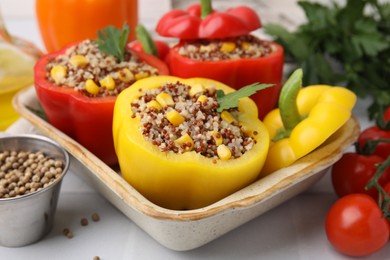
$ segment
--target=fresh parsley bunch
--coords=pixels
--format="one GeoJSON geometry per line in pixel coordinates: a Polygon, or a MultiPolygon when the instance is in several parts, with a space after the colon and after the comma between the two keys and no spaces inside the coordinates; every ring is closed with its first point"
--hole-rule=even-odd
{"type": "Polygon", "coordinates": [[[264,26],[266,33],[275,37],[275,41],[281,44],[285,49],[287,56],[291,57],[298,67],[302,67],[304,71],[303,85],[318,84],[344,85],[353,91],[360,97],[373,96],[373,102],[369,109],[370,118],[374,118],[384,108],[390,105],[390,3],[376,0],[347,0],[343,7],[335,2],[328,6],[317,3],[302,1],[297,2],[303,10],[307,18],[307,22],[299,26],[295,32],[289,32],[280,25],[270,24],[264,26]]]}

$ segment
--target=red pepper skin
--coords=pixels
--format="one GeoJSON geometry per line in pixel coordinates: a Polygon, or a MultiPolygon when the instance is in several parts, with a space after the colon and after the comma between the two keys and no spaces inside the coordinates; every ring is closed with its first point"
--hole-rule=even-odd
{"type": "Polygon", "coordinates": [[[275,51],[268,56],[254,59],[242,59],[214,61],[199,61],[187,58],[179,54],[178,49],[182,46],[182,42],[171,48],[168,58],[168,62],[171,75],[183,78],[201,77],[213,79],[221,82],[236,89],[238,89],[244,86],[258,82],[260,83],[275,84],[275,86],[262,90],[251,96],[258,106],[259,114],[259,118],[263,119],[266,114],[277,105],[282,82],[284,58],[284,51],[282,47],[276,43],[272,42],[271,43],[275,51]]]}
{"type": "Polygon", "coordinates": [[[185,10],[175,9],[165,14],[159,21],[156,28],[156,32],[165,37],[174,37],[182,39],[213,39],[235,37],[247,34],[261,27],[261,22],[256,12],[252,9],[245,6],[241,6],[230,8],[223,12],[214,11],[203,19],[201,17],[200,4],[194,4],[185,10]]]}
{"type": "MultiPolygon", "coordinates": [[[[166,42],[159,40],[154,40],[154,42],[156,46],[158,54],[158,58],[160,58],[164,62],[169,52],[170,47],[169,46],[166,42]]],[[[142,43],[137,40],[134,41],[128,44],[128,47],[136,51],[143,52],[144,52],[144,50],[142,44],[142,43]]]]}
{"type": "MultiPolygon", "coordinates": [[[[116,97],[88,97],[79,92],[75,91],[71,88],[57,86],[47,80],[45,67],[51,58],[55,57],[65,52],[66,48],[59,51],[46,55],[39,59],[34,68],[35,85],[36,93],[50,124],[71,137],[93,153],[104,162],[109,165],[114,165],[118,162],[113,143],[112,129],[113,111],[116,97]]],[[[168,75],[168,68],[161,60],[151,55],[141,52],[131,51],[137,56],[148,64],[157,68],[161,75],[168,75]]]]}
{"type": "MultiPolygon", "coordinates": [[[[190,5],[185,11],[191,15],[198,16],[196,17],[201,17],[202,12],[201,9],[201,4],[199,4],[195,3],[195,4],[190,5]]],[[[213,8],[212,12],[216,11],[213,8]]]]}

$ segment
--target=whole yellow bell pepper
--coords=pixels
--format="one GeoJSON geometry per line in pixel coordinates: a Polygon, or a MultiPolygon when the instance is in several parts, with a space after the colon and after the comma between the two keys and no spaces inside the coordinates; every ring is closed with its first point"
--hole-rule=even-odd
{"type": "Polygon", "coordinates": [[[269,137],[268,132],[263,123],[258,118],[256,105],[251,99],[246,97],[239,100],[237,121],[242,124],[255,140],[256,144],[241,156],[237,158],[226,160],[208,158],[192,150],[183,153],[163,152],[144,137],[140,130],[140,118],[133,113],[130,104],[135,100],[142,96],[145,90],[157,88],[167,83],[175,83],[179,82],[190,86],[201,85],[206,88],[212,86],[227,93],[235,90],[217,81],[200,78],[183,79],[169,76],[157,76],[140,80],[131,87],[121,92],[116,101],[113,122],[113,133],[115,149],[119,160],[120,169],[124,179],[143,195],[152,202],[162,207],[179,210],[200,208],[211,204],[246,186],[257,179],[265,160],[269,145],[269,137]]]}
{"type": "Polygon", "coordinates": [[[266,161],[262,170],[261,176],[265,176],[277,170],[290,165],[300,158],[306,155],[318,147],[344,124],[351,116],[351,111],[356,102],[356,95],[351,91],[343,87],[330,86],[326,85],[314,85],[301,88],[302,80],[302,69],[297,69],[286,82],[282,89],[279,100],[279,108],[273,110],[268,113],[264,119],[264,123],[268,130],[272,139],[266,161]]]}

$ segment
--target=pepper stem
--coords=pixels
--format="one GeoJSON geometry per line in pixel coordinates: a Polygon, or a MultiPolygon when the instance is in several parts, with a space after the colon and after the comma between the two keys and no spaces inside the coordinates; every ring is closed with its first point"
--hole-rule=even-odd
{"type": "Polygon", "coordinates": [[[201,0],[201,17],[202,19],[206,17],[211,13],[212,13],[212,1],[210,0],[201,0]]]}
{"type": "Polygon", "coordinates": [[[301,116],[298,111],[298,108],[296,103],[297,97],[302,85],[302,80],[303,74],[302,69],[296,69],[293,73],[285,83],[282,88],[281,93],[279,99],[279,107],[282,120],[287,136],[288,136],[297,124],[302,120],[301,116]]]}
{"type": "Polygon", "coordinates": [[[136,28],[136,36],[138,40],[141,44],[143,48],[144,52],[145,52],[154,56],[158,57],[158,54],[156,46],[150,34],[146,28],[143,25],[139,24],[136,28]]]}

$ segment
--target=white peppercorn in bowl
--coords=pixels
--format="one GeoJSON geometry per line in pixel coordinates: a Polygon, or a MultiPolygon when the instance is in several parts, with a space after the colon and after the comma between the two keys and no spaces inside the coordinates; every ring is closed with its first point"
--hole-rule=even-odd
{"type": "Polygon", "coordinates": [[[52,228],[61,186],[62,180],[68,169],[69,165],[69,156],[67,152],[55,142],[48,138],[40,135],[30,134],[23,135],[0,136],[0,245],[10,247],[18,247],[27,245],[38,241],[48,234],[52,228]]]}

